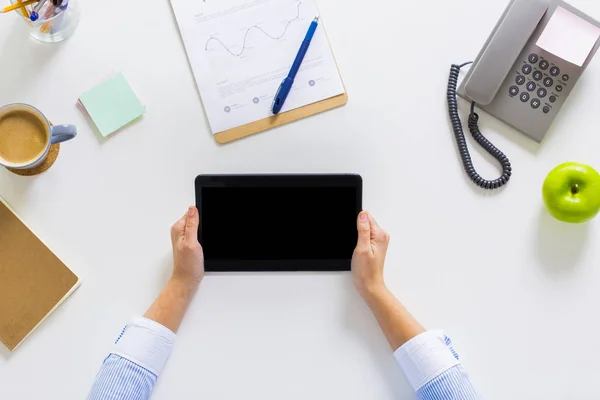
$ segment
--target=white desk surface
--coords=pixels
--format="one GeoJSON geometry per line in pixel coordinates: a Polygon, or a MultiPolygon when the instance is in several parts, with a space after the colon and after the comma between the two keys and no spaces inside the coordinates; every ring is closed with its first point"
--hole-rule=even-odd
{"type": "MultiPolygon", "coordinates": [[[[579,227],[554,222],[542,208],[540,189],[545,175],[559,162],[574,160],[600,167],[600,128],[598,124],[600,58],[593,61],[541,146],[488,116],[482,116],[482,130],[513,161],[514,175],[506,190],[487,194],[473,187],[462,170],[446,115],[445,93],[450,64],[473,59],[507,4],[503,1],[458,0],[449,2],[320,0],[322,15],[350,97],[347,106],[224,146],[212,139],[169,1],[81,1],[82,19],[73,38],[53,47],[30,40],[16,15],[0,15],[0,104],[25,101],[41,108],[54,123],[76,123],[79,138],[63,145],[57,163],[44,175],[25,179],[0,169],[0,194],[83,280],[82,287],[13,354],[0,350],[0,399],[83,399],[118,333],[131,317],[144,312],[166,281],[171,265],[169,227],[193,202],[193,179],[198,173],[355,172],[364,176],[364,204],[392,234],[385,279],[393,291],[428,328],[444,328],[453,338],[466,367],[487,399],[592,399],[600,393],[599,305],[600,295],[600,219],[579,227]],[[112,72],[121,70],[147,106],[147,114],[138,122],[108,140],[98,139],[75,104],[78,96],[112,72]]],[[[413,397],[373,317],[353,289],[349,274],[267,274],[208,275],[187,314],[170,361],[156,388],[154,399],[409,399],[413,397]]],[[[490,178],[499,172],[479,150],[472,150],[478,170],[490,178]]],[[[590,0],[572,0],[572,4],[600,19],[600,3],[590,0]]]]}

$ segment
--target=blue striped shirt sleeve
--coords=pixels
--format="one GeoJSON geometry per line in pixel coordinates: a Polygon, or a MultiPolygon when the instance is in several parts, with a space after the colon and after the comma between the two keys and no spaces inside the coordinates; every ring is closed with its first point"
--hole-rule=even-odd
{"type": "Polygon", "coordinates": [[[461,400],[478,400],[483,399],[475,390],[467,373],[461,365],[456,365],[438,376],[417,391],[417,398],[420,400],[448,400],[452,399],[461,400]]]}
{"type": "Polygon", "coordinates": [[[144,368],[120,356],[111,353],[105,360],[100,371],[97,376],[87,400],[145,400],[149,399],[157,379],[156,375],[144,368]]]}
{"type": "Polygon", "coordinates": [[[115,342],[115,349],[105,360],[95,380],[87,400],[149,400],[157,379],[169,356],[175,339],[175,334],[157,322],[144,318],[137,318],[125,327],[115,342]]]}
{"type": "Polygon", "coordinates": [[[453,347],[451,340],[440,332],[426,332],[412,339],[396,350],[395,356],[417,396],[417,400],[481,400],[482,396],[475,390],[470,378],[460,362],[459,357],[453,347]]]}

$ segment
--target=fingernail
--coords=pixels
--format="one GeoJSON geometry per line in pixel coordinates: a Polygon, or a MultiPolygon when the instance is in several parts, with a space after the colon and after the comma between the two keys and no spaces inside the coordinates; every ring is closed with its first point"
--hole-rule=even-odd
{"type": "Polygon", "coordinates": [[[360,215],[360,220],[362,221],[366,221],[368,217],[366,212],[362,212],[360,215]]]}
{"type": "Polygon", "coordinates": [[[193,217],[195,213],[195,209],[194,207],[190,207],[188,213],[189,216],[192,217],[193,217]]]}

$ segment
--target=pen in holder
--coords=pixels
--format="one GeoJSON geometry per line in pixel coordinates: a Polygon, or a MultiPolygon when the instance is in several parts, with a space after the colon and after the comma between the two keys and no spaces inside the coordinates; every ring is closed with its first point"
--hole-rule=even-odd
{"type": "MultiPolygon", "coordinates": [[[[33,7],[25,7],[14,13],[19,15],[27,25],[30,36],[41,42],[48,43],[55,43],[63,41],[72,36],[78,24],[80,15],[78,5],[78,0],[61,0],[59,6],[55,6],[53,1],[42,0],[33,7]]],[[[19,0],[11,0],[12,5],[20,2],[19,0]]]]}

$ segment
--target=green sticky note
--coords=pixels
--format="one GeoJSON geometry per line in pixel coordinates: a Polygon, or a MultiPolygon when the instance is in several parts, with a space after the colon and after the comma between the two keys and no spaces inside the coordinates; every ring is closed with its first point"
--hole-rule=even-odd
{"type": "Polygon", "coordinates": [[[80,96],[79,100],[88,113],[103,137],[108,136],[143,115],[145,111],[143,106],[121,72],[112,77],[80,96]]]}

